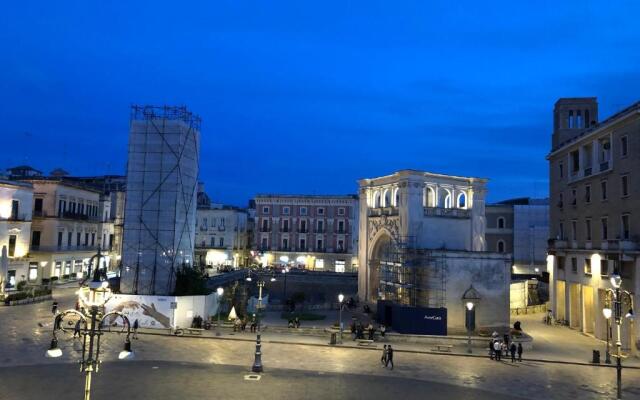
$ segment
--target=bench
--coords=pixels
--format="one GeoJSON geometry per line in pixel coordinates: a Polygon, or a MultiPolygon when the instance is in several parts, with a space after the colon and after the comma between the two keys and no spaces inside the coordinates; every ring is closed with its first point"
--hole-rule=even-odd
{"type": "Polygon", "coordinates": [[[432,351],[447,352],[452,352],[453,345],[441,344],[436,344],[432,351]]]}
{"type": "Polygon", "coordinates": [[[189,334],[196,335],[202,335],[202,332],[205,330],[201,328],[184,328],[189,334]]]}
{"type": "Polygon", "coordinates": [[[361,339],[357,339],[357,345],[360,346],[370,346],[374,344],[374,342],[373,340],[361,339]]]}

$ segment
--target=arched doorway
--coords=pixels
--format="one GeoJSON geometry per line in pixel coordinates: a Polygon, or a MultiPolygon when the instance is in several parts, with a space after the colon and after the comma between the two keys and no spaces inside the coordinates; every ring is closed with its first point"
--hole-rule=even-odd
{"type": "Polygon", "coordinates": [[[369,271],[369,280],[368,301],[373,302],[377,301],[380,297],[379,293],[380,289],[380,281],[382,277],[380,275],[381,268],[380,267],[380,262],[388,258],[388,256],[391,250],[392,243],[392,239],[388,232],[380,232],[380,234],[374,239],[372,249],[369,258],[369,263],[368,267],[369,271]]]}

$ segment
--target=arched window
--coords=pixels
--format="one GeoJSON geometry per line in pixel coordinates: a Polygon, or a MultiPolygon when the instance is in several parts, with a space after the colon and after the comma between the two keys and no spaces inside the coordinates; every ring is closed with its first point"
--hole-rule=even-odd
{"type": "Polygon", "coordinates": [[[394,207],[398,207],[400,204],[400,199],[399,188],[395,188],[394,191],[393,201],[394,201],[393,205],[394,207]]]}
{"type": "Polygon", "coordinates": [[[457,200],[457,208],[464,209],[468,208],[467,207],[467,203],[466,194],[463,192],[459,194],[457,200]]]}
{"type": "Polygon", "coordinates": [[[391,205],[391,194],[389,189],[385,189],[383,193],[383,207],[390,207],[391,205]]]}
{"type": "Polygon", "coordinates": [[[582,117],[581,112],[579,109],[576,113],[576,117],[575,126],[577,128],[581,128],[583,127],[582,122],[582,117]]]}
{"type": "Polygon", "coordinates": [[[380,208],[381,206],[381,196],[379,191],[375,191],[374,194],[373,207],[376,208],[380,208]]]}
{"type": "Polygon", "coordinates": [[[436,196],[435,189],[432,187],[427,187],[425,190],[425,200],[424,198],[425,203],[425,207],[436,207],[436,196]]]}
{"type": "Polygon", "coordinates": [[[505,251],[505,244],[503,240],[499,240],[497,243],[497,252],[500,253],[504,253],[505,251]]]}
{"type": "Polygon", "coordinates": [[[499,217],[497,220],[497,228],[502,229],[506,228],[505,227],[505,221],[504,217],[499,217]]]}
{"type": "Polygon", "coordinates": [[[573,128],[574,122],[574,120],[573,111],[569,111],[569,113],[567,123],[567,127],[569,128],[573,128]]]}
{"type": "Polygon", "coordinates": [[[590,125],[589,114],[589,110],[585,110],[585,118],[584,116],[585,124],[585,128],[588,128],[590,125]]]}
{"type": "Polygon", "coordinates": [[[446,194],[446,195],[444,199],[444,208],[452,208],[452,198],[451,194],[447,189],[446,194]]]}

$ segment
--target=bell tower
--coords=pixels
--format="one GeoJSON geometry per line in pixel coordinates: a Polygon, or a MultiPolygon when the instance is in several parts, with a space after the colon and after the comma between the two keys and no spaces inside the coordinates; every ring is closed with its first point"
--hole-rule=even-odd
{"type": "Polygon", "coordinates": [[[587,129],[588,129],[598,124],[598,105],[596,97],[585,97],[583,98],[561,98],[555,103],[554,110],[554,129],[552,139],[552,149],[556,149],[563,143],[578,136],[587,129]]]}

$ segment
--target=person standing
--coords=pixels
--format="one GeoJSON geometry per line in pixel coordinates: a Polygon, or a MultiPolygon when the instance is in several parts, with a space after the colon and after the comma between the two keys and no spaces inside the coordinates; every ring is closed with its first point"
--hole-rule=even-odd
{"type": "Polygon", "coordinates": [[[138,319],[135,319],[133,326],[133,338],[138,340],[137,333],[139,327],[139,323],[138,319]]]}
{"type": "Polygon", "coordinates": [[[489,355],[491,360],[495,359],[494,358],[494,341],[492,338],[489,342],[489,355]]]}
{"type": "Polygon", "coordinates": [[[521,343],[518,343],[517,351],[518,355],[518,361],[521,362],[522,360],[522,358],[523,348],[521,343]]]}
{"type": "Polygon", "coordinates": [[[383,339],[385,336],[386,328],[384,324],[381,324],[380,327],[380,334],[383,339]]]}
{"type": "Polygon", "coordinates": [[[386,343],[383,347],[383,350],[381,358],[381,364],[385,367],[386,367],[387,361],[387,346],[386,343]]]}
{"type": "Polygon", "coordinates": [[[497,339],[494,343],[494,353],[495,359],[496,361],[500,361],[501,357],[501,344],[497,339]]]}
{"type": "Polygon", "coordinates": [[[81,318],[80,320],[79,318],[74,327],[74,331],[73,338],[77,338],[76,337],[80,338],[81,326],[81,318]]]}
{"type": "Polygon", "coordinates": [[[516,356],[516,351],[517,349],[515,343],[512,342],[510,348],[511,357],[511,361],[512,363],[516,361],[515,354],[516,356]]]}
{"type": "Polygon", "coordinates": [[[56,301],[54,301],[52,305],[52,307],[51,311],[53,315],[56,315],[58,310],[58,302],[56,301]]]}
{"type": "Polygon", "coordinates": [[[393,358],[393,350],[391,345],[388,345],[387,349],[387,353],[386,366],[390,363],[391,365],[391,369],[392,371],[394,367],[393,358]]]}

